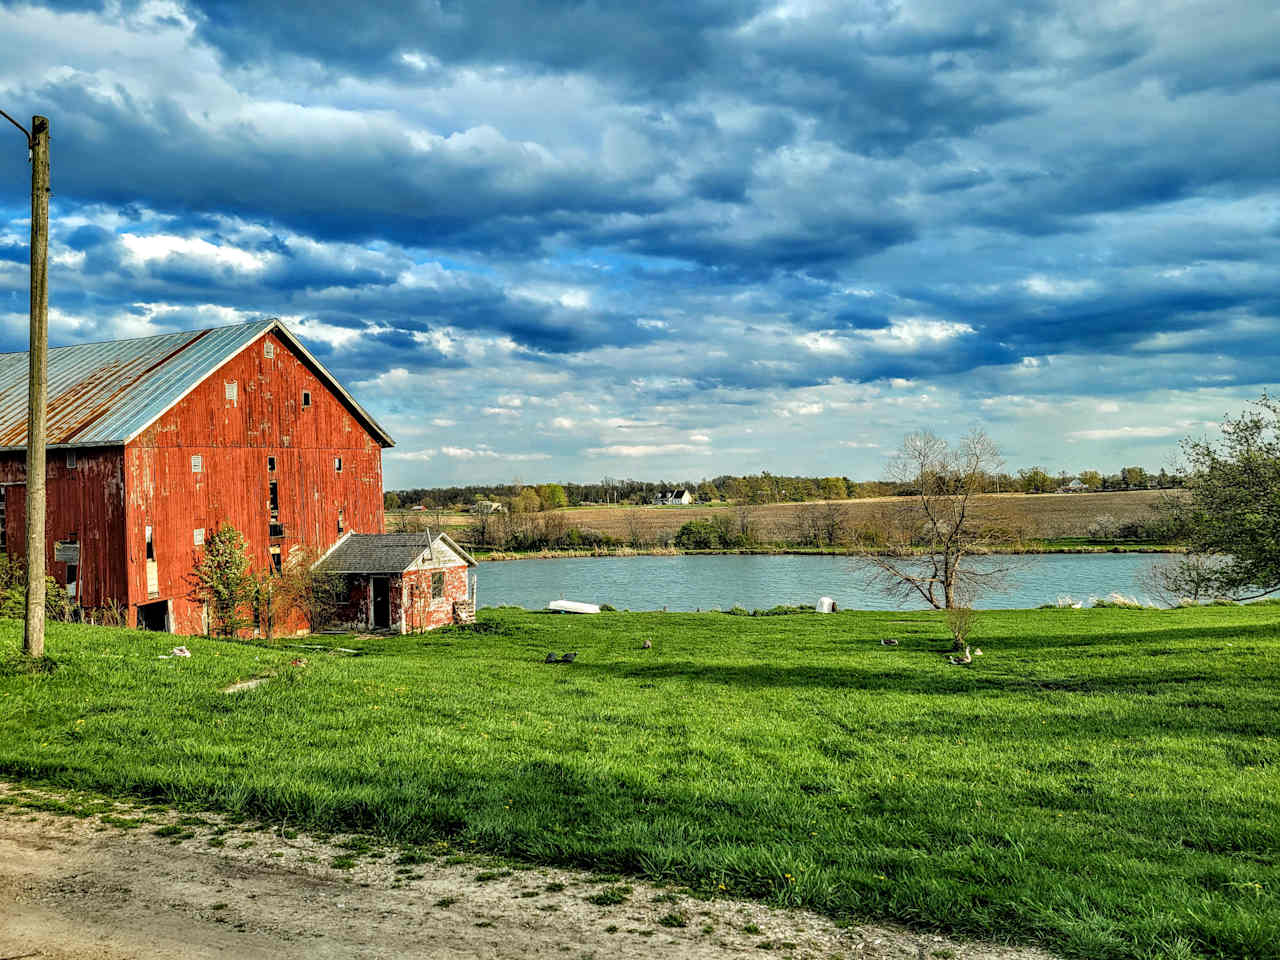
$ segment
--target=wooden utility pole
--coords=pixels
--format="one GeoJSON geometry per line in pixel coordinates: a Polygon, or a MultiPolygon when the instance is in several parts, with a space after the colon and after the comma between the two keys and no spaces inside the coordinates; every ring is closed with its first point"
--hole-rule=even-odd
{"type": "Polygon", "coordinates": [[[44,655],[46,585],[45,578],[47,359],[48,324],[47,254],[50,181],[50,125],[47,117],[33,116],[30,138],[32,174],[31,196],[30,268],[29,414],[27,435],[26,496],[27,601],[23,651],[35,659],[44,655]]]}

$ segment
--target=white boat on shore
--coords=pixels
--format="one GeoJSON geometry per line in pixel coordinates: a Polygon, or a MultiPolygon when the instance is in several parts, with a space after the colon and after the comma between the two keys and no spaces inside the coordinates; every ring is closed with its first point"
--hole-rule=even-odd
{"type": "Polygon", "coordinates": [[[597,614],[601,612],[599,605],[581,602],[560,599],[549,602],[547,606],[547,610],[563,613],[588,614],[597,614]]]}

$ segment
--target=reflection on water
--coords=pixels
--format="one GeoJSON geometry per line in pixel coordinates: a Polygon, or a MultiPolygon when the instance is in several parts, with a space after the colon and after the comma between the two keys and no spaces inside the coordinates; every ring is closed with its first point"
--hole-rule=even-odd
{"type": "MultiPolygon", "coordinates": [[[[484,606],[513,605],[538,610],[557,597],[612,605],[619,609],[686,611],[729,608],[736,605],[751,609],[781,605],[814,605],[821,596],[830,596],[844,609],[898,609],[925,604],[900,604],[869,585],[853,559],[845,557],[805,556],[730,556],[647,556],[508,561],[482,564],[479,570],[479,602],[484,606]]],[[[1007,557],[1014,567],[1006,590],[978,599],[977,606],[987,608],[1027,608],[1055,602],[1061,594],[1081,600],[1114,592],[1143,597],[1140,577],[1160,556],[1137,554],[1059,554],[1007,557]]]]}

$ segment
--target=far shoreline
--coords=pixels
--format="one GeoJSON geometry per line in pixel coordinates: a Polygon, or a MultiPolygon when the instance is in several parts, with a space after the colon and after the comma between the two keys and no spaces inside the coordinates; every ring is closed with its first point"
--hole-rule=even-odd
{"type": "MultiPolygon", "coordinates": [[[[841,548],[762,547],[703,550],[689,550],[671,547],[636,548],[618,547],[576,550],[568,549],[524,551],[494,551],[470,550],[472,557],[479,562],[498,562],[537,559],[627,558],[645,556],[825,556],[851,557],[876,555],[877,551],[841,548]]],[[[1127,543],[1088,545],[1067,544],[1055,545],[1051,543],[987,551],[985,555],[1179,554],[1187,551],[1180,545],[1127,543]]]]}

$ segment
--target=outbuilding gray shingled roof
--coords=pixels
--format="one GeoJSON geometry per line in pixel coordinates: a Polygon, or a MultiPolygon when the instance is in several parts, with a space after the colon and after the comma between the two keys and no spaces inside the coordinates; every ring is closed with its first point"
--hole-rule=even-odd
{"type": "Polygon", "coordinates": [[[445,536],[437,537],[429,532],[416,533],[349,534],[316,564],[316,569],[324,573],[345,574],[392,574],[404,572],[429,550],[435,540],[445,541],[464,562],[473,562],[445,536]]]}

